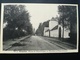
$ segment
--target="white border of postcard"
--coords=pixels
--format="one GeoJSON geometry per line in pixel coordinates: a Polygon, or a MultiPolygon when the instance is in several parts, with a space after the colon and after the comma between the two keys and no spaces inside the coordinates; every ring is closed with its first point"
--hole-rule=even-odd
{"type": "MultiPolygon", "coordinates": [[[[73,50],[33,50],[19,51],[3,51],[3,37],[2,39],[3,35],[3,14],[4,8],[3,10],[4,5],[26,5],[24,4],[29,5],[38,5],[36,4],[43,5],[41,4],[46,5],[53,5],[55,4],[51,4],[45,3],[46,4],[42,3],[1,3],[1,36],[0,40],[1,38],[0,43],[0,53],[11,53],[9,54],[16,53],[24,53],[22,54],[29,53],[74,53],[78,52],[79,42],[79,36],[78,38],[79,33],[79,29],[78,28],[79,28],[78,24],[79,26],[78,22],[79,24],[79,20],[78,16],[79,18],[78,13],[78,4],[57,4],[59,5],[63,5],[72,6],[76,6],[77,7],[77,49],[73,50]]],[[[57,5],[56,3],[55,5],[57,5]]]]}

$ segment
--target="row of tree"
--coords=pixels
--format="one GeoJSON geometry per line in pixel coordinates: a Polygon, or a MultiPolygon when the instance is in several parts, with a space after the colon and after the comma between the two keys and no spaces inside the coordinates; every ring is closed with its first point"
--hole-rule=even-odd
{"type": "Polygon", "coordinates": [[[72,41],[76,42],[77,38],[77,7],[75,6],[69,6],[61,5],[63,6],[58,6],[58,11],[60,16],[59,17],[59,25],[60,23],[63,27],[63,39],[64,37],[64,28],[66,28],[70,30],[70,31],[69,35],[72,40],[72,41]]]}
{"type": "Polygon", "coordinates": [[[36,34],[40,36],[43,36],[44,34],[44,27],[49,27],[49,21],[49,20],[42,23],[40,23],[38,29],[36,30],[36,34]]]}
{"type": "Polygon", "coordinates": [[[28,12],[28,10],[27,12],[24,5],[5,5],[4,8],[4,18],[3,22],[4,24],[3,33],[3,37],[4,41],[6,39],[11,39],[14,38],[12,39],[17,38],[23,36],[32,34],[32,24],[30,22],[30,16],[28,12]]]}

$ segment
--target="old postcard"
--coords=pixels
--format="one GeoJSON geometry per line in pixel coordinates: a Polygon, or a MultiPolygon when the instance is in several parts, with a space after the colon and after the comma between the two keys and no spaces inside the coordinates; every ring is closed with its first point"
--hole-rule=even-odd
{"type": "Polygon", "coordinates": [[[1,32],[0,49],[0,53],[71,53],[78,52],[78,47],[79,43],[78,34],[79,31],[78,30],[79,26],[78,28],[78,5],[76,4],[49,4],[45,3],[47,4],[41,3],[2,3],[1,6],[1,30],[0,34],[1,32]]]}

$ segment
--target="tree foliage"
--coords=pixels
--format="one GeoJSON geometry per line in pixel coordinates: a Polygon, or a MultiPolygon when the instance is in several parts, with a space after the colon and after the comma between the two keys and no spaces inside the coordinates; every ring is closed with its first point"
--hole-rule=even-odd
{"type": "Polygon", "coordinates": [[[63,20],[64,22],[64,27],[68,28],[69,30],[70,28],[70,24],[76,24],[77,22],[77,17],[76,13],[77,15],[76,6],[69,6],[61,5],[63,6],[58,6],[58,10],[60,17],[59,22],[62,23],[63,26],[63,20]]]}
{"type": "Polygon", "coordinates": [[[6,28],[5,26],[3,33],[4,31],[4,38],[13,38],[22,36],[31,34],[32,32],[32,24],[30,22],[30,16],[27,10],[26,10],[24,5],[5,5],[4,8],[4,21],[3,19],[4,24],[7,23],[6,26],[6,28]]]}
{"type": "Polygon", "coordinates": [[[38,29],[36,30],[36,34],[40,36],[44,35],[43,34],[43,30],[42,32],[43,29],[43,27],[42,23],[40,23],[38,29]]]}
{"type": "Polygon", "coordinates": [[[36,30],[36,34],[42,36],[43,36],[44,32],[44,27],[49,27],[49,21],[49,20],[42,23],[40,23],[38,29],[36,30]]]}
{"type": "Polygon", "coordinates": [[[70,6],[60,5],[62,6],[58,6],[58,11],[60,16],[59,19],[59,25],[60,23],[63,27],[63,37],[64,35],[64,27],[70,30],[70,31],[69,35],[73,42],[76,42],[77,38],[77,10],[76,6],[70,6]]]}

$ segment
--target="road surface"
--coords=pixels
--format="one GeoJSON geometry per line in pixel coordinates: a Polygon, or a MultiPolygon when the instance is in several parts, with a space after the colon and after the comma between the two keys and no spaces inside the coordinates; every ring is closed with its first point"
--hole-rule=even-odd
{"type": "Polygon", "coordinates": [[[52,40],[45,37],[37,36],[31,36],[31,37],[27,39],[27,38],[23,40],[22,40],[18,43],[13,44],[8,50],[62,50],[73,49],[75,47],[70,46],[67,44],[63,44],[59,42],[54,39],[52,39],[52,40]]]}

